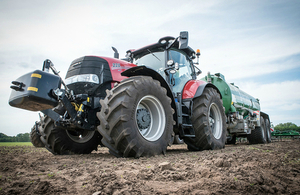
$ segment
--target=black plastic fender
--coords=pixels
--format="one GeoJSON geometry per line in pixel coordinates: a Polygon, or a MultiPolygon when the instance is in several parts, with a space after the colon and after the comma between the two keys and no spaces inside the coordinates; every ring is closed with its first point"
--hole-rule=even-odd
{"type": "Polygon", "coordinates": [[[265,119],[268,119],[270,121],[269,115],[267,113],[260,111],[261,116],[265,119]]]}
{"type": "Polygon", "coordinates": [[[222,100],[222,96],[218,88],[214,85],[210,83],[206,83],[206,84],[199,85],[197,90],[193,98],[193,99],[198,97],[202,95],[203,92],[206,87],[210,87],[216,89],[219,94],[220,94],[222,100]]]}

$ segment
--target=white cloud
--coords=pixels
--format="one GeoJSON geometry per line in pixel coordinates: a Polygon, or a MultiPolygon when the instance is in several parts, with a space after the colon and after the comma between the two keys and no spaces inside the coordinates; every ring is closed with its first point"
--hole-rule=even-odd
{"type": "Polygon", "coordinates": [[[202,53],[200,60],[201,68],[205,74],[207,71],[223,73],[227,78],[236,79],[250,77],[292,69],[300,66],[300,63],[277,63],[276,61],[292,55],[300,53],[299,26],[295,20],[297,7],[300,8],[299,3],[284,3],[279,1],[275,1],[266,3],[260,1],[255,3],[230,1],[230,3],[222,3],[215,6],[215,12],[211,12],[204,19],[204,24],[201,32],[201,36],[195,38],[199,45],[194,45],[201,48],[202,53]]]}
{"type": "Polygon", "coordinates": [[[264,101],[273,103],[280,104],[279,102],[284,101],[282,102],[286,101],[295,103],[300,100],[300,90],[296,90],[298,89],[300,85],[300,80],[295,80],[297,81],[286,81],[273,83],[263,84],[264,83],[249,82],[241,83],[240,85],[243,89],[251,94],[263,95],[264,97],[264,101]]]}
{"type": "Polygon", "coordinates": [[[275,124],[279,124],[281,120],[284,123],[290,121],[292,121],[298,125],[300,125],[300,91],[296,89],[300,88],[300,80],[294,81],[286,81],[266,84],[254,82],[244,82],[239,84],[240,89],[257,98],[260,99],[260,103],[262,111],[268,113],[275,124]]]}
{"type": "Polygon", "coordinates": [[[201,66],[205,73],[209,70],[212,72],[221,72],[229,78],[234,79],[263,75],[264,74],[292,69],[300,66],[300,64],[290,63],[276,63],[276,61],[289,56],[300,53],[300,40],[294,37],[279,39],[274,35],[270,35],[269,37],[265,36],[261,37],[255,37],[251,39],[244,37],[240,39],[236,39],[214,45],[209,48],[201,48],[202,54],[200,59],[201,63],[201,66]]]}
{"type": "MultiPolygon", "coordinates": [[[[300,110],[300,103],[297,102],[298,103],[290,103],[292,102],[289,103],[284,105],[280,107],[280,109],[288,111],[295,110],[300,110]]],[[[297,100],[300,102],[300,98],[297,100]]],[[[300,117],[298,118],[299,120],[300,118],[300,117]]]]}

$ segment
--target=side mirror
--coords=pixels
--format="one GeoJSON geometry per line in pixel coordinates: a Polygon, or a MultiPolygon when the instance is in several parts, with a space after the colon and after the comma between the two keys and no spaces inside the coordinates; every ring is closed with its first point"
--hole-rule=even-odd
{"type": "Polygon", "coordinates": [[[188,46],[188,31],[182,31],[181,33],[180,31],[179,42],[179,49],[186,49],[188,46]]]}

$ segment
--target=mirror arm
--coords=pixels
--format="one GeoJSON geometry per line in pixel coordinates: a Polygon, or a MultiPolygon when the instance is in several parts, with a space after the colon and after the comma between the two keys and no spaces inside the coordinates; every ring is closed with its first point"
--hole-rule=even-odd
{"type": "Polygon", "coordinates": [[[198,68],[198,67],[194,65],[194,67],[199,71],[196,72],[196,76],[197,76],[203,72],[198,68]]]}

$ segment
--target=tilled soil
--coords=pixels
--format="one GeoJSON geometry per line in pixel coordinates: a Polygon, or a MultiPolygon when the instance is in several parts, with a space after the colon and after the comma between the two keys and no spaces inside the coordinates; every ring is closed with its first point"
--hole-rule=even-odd
{"type": "Polygon", "coordinates": [[[225,149],[213,151],[189,152],[186,145],[174,145],[168,149],[166,156],[161,155],[148,158],[143,157],[138,159],[130,158],[116,158],[108,153],[108,148],[100,148],[91,154],[62,156],[54,155],[43,148],[13,146],[9,147],[0,147],[0,194],[127,194],[300,194],[300,140],[286,140],[263,145],[249,145],[245,143],[240,143],[236,145],[226,145],[225,149]]]}

